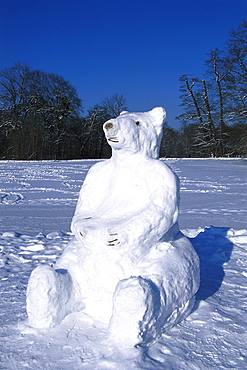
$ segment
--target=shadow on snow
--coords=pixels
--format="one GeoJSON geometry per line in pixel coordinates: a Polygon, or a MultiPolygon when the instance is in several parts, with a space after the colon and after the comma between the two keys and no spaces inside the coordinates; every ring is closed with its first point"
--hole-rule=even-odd
{"type": "Polygon", "coordinates": [[[231,228],[223,227],[215,227],[211,226],[202,232],[201,232],[194,238],[190,238],[190,240],[198,254],[200,259],[200,275],[201,281],[199,289],[196,296],[196,301],[204,300],[216,293],[220,287],[223,281],[225,275],[223,267],[224,263],[230,260],[231,252],[232,254],[233,244],[227,237],[227,231],[231,228]]]}

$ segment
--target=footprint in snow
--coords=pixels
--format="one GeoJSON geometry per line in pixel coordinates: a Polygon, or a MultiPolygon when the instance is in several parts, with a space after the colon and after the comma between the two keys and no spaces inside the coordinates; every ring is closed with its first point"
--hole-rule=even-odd
{"type": "Polygon", "coordinates": [[[5,204],[16,204],[26,198],[20,193],[6,193],[1,195],[0,196],[0,203],[5,204]]]}

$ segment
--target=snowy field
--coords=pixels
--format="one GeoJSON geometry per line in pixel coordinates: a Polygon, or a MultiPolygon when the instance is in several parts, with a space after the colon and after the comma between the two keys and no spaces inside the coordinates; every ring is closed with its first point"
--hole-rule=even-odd
{"type": "Polygon", "coordinates": [[[247,369],[247,337],[246,333],[247,323],[246,307],[247,287],[246,251],[247,247],[247,209],[246,205],[247,183],[247,161],[239,159],[173,159],[165,161],[180,177],[181,185],[180,227],[191,240],[200,257],[201,265],[201,285],[193,313],[184,321],[147,348],[136,348],[121,350],[113,343],[107,342],[104,333],[104,328],[84,315],[71,314],[58,326],[52,329],[35,330],[26,325],[25,296],[28,277],[33,269],[40,263],[53,264],[64,249],[71,237],[70,226],[81,184],[89,168],[96,161],[46,161],[40,162],[10,161],[0,161],[0,284],[0,369],[40,369],[44,370],[105,369],[160,369],[171,370],[226,369],[247,369]]]}

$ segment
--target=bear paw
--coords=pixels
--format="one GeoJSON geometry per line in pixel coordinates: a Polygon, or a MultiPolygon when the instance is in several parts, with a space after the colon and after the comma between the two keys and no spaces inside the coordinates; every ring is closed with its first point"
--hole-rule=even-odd
{"type": "Polygon", "coordinates": [[[59,323],[63,319],[66,314],[66,304],[69,299],[69,292],[71,292],[71,280],[68,273],[60,273],[47,265],[39,265],[32,272],[28,282],[26,302],[26,308],[30,323],[33,327],[42,328],[52,327],[59,323]]]}
{"type": "Polygon", "coordinates": [[[145,344],[154,338],[155,334],[153,331],[155,327],[154,323],[159,313],[160,307],[160,298],[158,289],[154,283],[139,276],[120,281],[117,286],[114,296],[113,309],[113,314],[109,326],[109,332],[111,337],[126,346],[131,347],[145,344]]]}

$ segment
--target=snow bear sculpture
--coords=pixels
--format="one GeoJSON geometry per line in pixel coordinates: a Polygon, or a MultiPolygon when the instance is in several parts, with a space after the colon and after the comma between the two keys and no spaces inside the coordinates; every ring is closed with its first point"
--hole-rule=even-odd
{"type": "Polygon", "coordinates": [[[122,112],[117,118],[107,121],[103,127],[106,138],[112,149],[112,158],[96,164],[89,170],[81,190],[71,227],[74,237],[54,267],[40,265],[30,275],[27,292],[27,311],[31,325],[35,327],[50,327],[56,325],[69,313],[82,311],[107,325],[109,335],[117,341],[125,343],[130,346],[147,344],[164,331],[180,321],[190,313],[194,303],[194,298],[199,286],[199,264],[198,257],[189,240],[179,231],[178,222],[179,185],[177,177],[167,165],[158,159],[159,149],[165,112],[164,108],[158,107],[148,112],[140,113],[122,112]]]}

